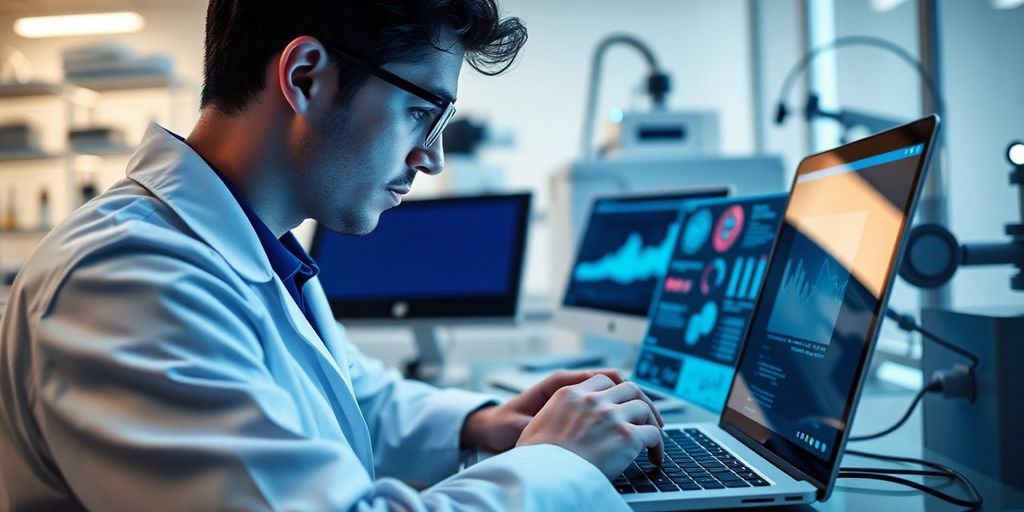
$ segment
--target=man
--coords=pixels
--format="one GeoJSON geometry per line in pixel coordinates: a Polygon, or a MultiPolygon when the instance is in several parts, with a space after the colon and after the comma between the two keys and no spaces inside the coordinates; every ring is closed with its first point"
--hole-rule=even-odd
{"type": "MultiPolygon", "coordinates": [[[[0,508],[15,510],[326,510],[579,509],[597,502],[603,509],[624,508],[606,477],[620,472],[645,446],[660,458],[660,418],[638,389],[613,372],[561,373],[502,405],[485,396],[406,381],[358,352],[335,326],[311,261],[288,231],[309,217],[346,234],[372,232],[382,211],[398,204],[418,173],[438,174],[444,165],[440,131],[450,116],[463,59],[482,69],[511,62],[527,36],[518,19],[500,19],[494,0],[312,0],[303,2],[211,0],[207,16],[205,70],[201,118],[186,140],[152,125],[130,163],[127,177],[55,228],[20,272],[0,327],[0,508]],[[461,449],[480,448],[501,453],[454,476],[461,449]],[[427,487],[421,493],[403,481],[427,487]]],[[[409,262],[415,265],[416,247],[409,247],[409,262]]]]}

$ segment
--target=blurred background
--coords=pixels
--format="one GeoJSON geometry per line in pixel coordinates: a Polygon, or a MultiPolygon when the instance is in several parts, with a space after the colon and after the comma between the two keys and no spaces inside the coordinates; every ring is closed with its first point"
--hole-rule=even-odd
{"type": "MultiPolygon", "coordinates": [[[[1020,221],[1017,190],[1008,184],[1007,144],[1024,136],[1024,1],[1006,0],[504,0],[504,13],[521,17],[530,31],[528,44],[511,70],[495,79],[463,70],[456,119],[445,136],[449,168],[439,178],[419,178],[414,196],[530,190],[534,193],[523,294],[542,304],[557,303],[573,251],[574,220],[587,206],[569,201],[587,162],[675,159],[716,162],[708,166],[778,166],[784,188],[803,156],[942,109],[945,143],[922,215],[949,228],[961,240],[1003,240],[1005,224],[1020,221]],[[675,128],[652,135],[643,128],[653,121],[675,128]],[[797,66],[809,50],[822,49],[806,66],[797,66]],[[779,100],[787,105],[788,116],[779,124],[779,100]],[[930,80],[942,100],[927,92],[930,80]]],[[[154,121],[185,135],[196,120],[201,82],[205,1],[195,0],[0,0],[0,265],[10,277],[54,223],[119,178],[147,123],[154,121]],[[80,19],[49,16],[105,13],[113,16],[80,19]]],[[[892,305],[913,312],[926,303],[965,308],[1023,303],[1021,296],[1010,289],[1011,265],[961,269],[945,288],[925,293],[899,280],[892,305]]],[[[643,192],[645,185],[612,180],[606,192],[643,192]]],[[[912,337],[893,331],[890,337],[907,345],[892,350],[913,352],[912,337]]]]}

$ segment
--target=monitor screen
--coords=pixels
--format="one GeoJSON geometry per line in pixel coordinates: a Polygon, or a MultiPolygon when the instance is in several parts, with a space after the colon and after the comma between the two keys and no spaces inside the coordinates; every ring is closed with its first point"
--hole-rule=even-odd
{"type": "Polygon", "coordinates": [[[400,206],[382,213],[376,230],[364,236],[339,234],[318,225],[310,253],[320,267],[319,278],[336,317],[344,320],[477,318],[484,317],[514,317],[517,311],[530,206],[530,194],[515,194],[406,201],[400,206]]]}
{"type": "Polygon", "coordinates": [[[937,121],[932,117],[808,158],[800,164],[767,270],[762,293],[752,315],[722,419],[724,428],[737,430],[760,448],[788,462],[826,490],[838,461],[852,411],[861,388],[868,356],[872,349],[899,258],[900,249],[920,185],[937,121]]]}
{"type": "Polygon", "coordinates": [[[663,275],[679,228],[677,221],[679,213],[686,202],[693,199],[724,196],[729,192],[723,188],[670,194],[600,198],[595,200],[570,273],[563,303],[566,306],[615,312],[645,318],[656,285],[663,275]]]}
{"type": "Polygon", "coordinates": [[[714,411],[720,411],[732,380],[735,363],[749,317],[760,290],[770,252],[787,198],[787,194],[766,195],[691,202],[680,216],[681,234],[673,246],[667,270],[654,297],[648,320],[648,328],[635,365],[633,379],[649,387],[660,390],[714,411]]]}

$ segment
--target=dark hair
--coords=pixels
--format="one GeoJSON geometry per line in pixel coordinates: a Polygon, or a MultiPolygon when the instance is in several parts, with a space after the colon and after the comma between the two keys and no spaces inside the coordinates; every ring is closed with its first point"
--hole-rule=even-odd
{"type": "MultiPolygon", "coordinates": [[[[340,48],[377,64],[413,59],[432,49],[447,50],[438,46],[441,36],[450,29],[466,50],[465,59],[473,68],[487,75],[498,75],[510,66],[527,38],[526,28],[518,18],[501,18],[494,0],[210,0],[206,22],[204,77],[201,107],[211,106],[229,115],[241,112],[264,87],[266,66],[271,56],[282,49],[294,38],[304,35],[315,37],[329,49],[340,48]]],[[[337,101],[346,102],[367,76],[366,72],[344,59],[333,58],[341,77],[337,101]]]]}

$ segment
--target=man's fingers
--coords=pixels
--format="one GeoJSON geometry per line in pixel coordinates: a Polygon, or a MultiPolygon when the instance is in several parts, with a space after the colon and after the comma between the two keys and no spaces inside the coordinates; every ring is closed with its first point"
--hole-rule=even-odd
{"type": "Polygon", "coordinates": [[[550,397],[554,392],[563,387],[574,385],[587,381],[597,375],[603,375],[615,383],[619,383],[624,381],[624,377],[618,371],[612,370],[590,370],[586,371],[558,371],[553,373],[542,381],[536,387],[542,390],[547,397],[550,397]]]}
{"type": "Polygon", "coordinates": [[[664,426],[664,422],[659,412],[656,407],[650,399],[638,386],[631,382],[625,382],[617,384],[613,388],[600,392],[605,398],[614,403],[624,403],[633,400],[640,400],[647,404],[655,417],[657,426],[664,426]]]}
{"type": "Polygon", "coordinates": [[[537,413],[560,388],[579,384],[600,375],[609,380],[614,384],[620,383],[625,380],[620,372],[613,370],[588,370],[586,371],[559,371],[555,372],[533,387],[525,391],[513,399],[517,408],[526,414],[533,415],[537,413]]]}
{"type": "Polygon", "coordinates": [[[661,427],[653,411],[646,402],[637,399],[625,403],[618,406],[627,421],[635,425],[642,425],[646,424],[657,427],[661,427]]]}
{"type": "Polygon", "coordinates": [[[661,466],[663,462],[663,457],[664,449],[663,445],[662,432],[660,428],[652,425],[644,424],[646,425],[637,425],[633,426],[634,431],[639,439],[648,450],[649,460],[657,466],[661,466]]]}
{"type": "Polygon", "coordinates": [[[602,373],[597,373],[588,379],[574,386],[578,390],[586,392],[597,392],[606,390],[615,386],[614,381],[606,375],[602,373]]]}
{"type": "Polygon", "coordinates": [[[620,384],[626,382],[626,378],[618,370],[608,369],[603,369],[599,370],[595,370],[591,373],[595,374],[600,374],[604,375],[612,380],[616,384],[620,384]]]}

